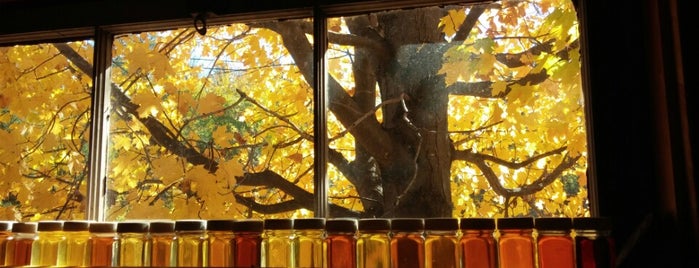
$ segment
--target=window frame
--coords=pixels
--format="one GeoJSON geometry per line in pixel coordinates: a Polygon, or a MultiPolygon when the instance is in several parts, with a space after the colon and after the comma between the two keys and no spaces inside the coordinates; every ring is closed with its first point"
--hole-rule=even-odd
{"type": "MultiPolygon", "coordinates": [[[[89,171],[86,216],[87,220],[101,221],[105,220],[105,209],[107,161],[106,157],[108,138],[111,83],[110,69],[112,44],[115,35],[151,31],[163,30],[192,25],[197,14],[205,14],[207,25],[220,25],[238,22],[313,18],[314,28],[314,145],[314,193],[315,203],[314,216],[327,218],[329,201],[328,196],[327,163],[328,145],[326,123],[326,106],[325,99],[325,52],[327,48],[327,18],[394,9],[402,9],[455,4],[490,3],[495,0],[412,0],[376,1],[327,0],[309,1],[293,0],[282,3],[271,0],[259,0],[246,3],[232,2],[213,6],[212,1],[206,1],[208,7],[193,0],[161,1],[146,4],[137,0],[126,0],[117,5],[113,4],[105,8],[100,1],[77,1],[73,3],[50,4],[39,6],[36,0],[11,0],[2,2],[5,7],[0,12],[0,25],[17,25],[17,27],[0,29],[0,46],[85,39],[91,39],[95,41],[94,57],[91,137],[90,135],[89,171]],[[88,13],[87,19],[82,18],[83,13],[88,13]],[[133,6],[139,7],[135,12],[133,6]]],[[[593,137],[594,133],[591,112],[591,105],[585,12],[585,1],[571,0],[577,8],[580,35],[582,90],[584,94],[588,149],[588,195],[590,216],[599,216],[598,195],[593,137]]]]}

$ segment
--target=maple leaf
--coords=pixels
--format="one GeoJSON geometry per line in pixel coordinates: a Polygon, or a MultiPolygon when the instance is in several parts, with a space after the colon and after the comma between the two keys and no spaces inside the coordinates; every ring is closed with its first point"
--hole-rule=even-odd
{"type": "Polygon", "coordinates": [[[233,145],[229,142],[234,139],[234,134],[228,131],[227,127],[225,126],[218,126],[214,132],[212,133],[212,137],[215,144],[217,144],[223,148],[227,148],[232,146],[233,145]]]}
{"type": "Polygon", "coordinates": [[[202,98],[197,102],[197,112],[200,114],[208,114],[216,112],[222,112],[226,99],[216,94],[208,93],[202,98]]]}

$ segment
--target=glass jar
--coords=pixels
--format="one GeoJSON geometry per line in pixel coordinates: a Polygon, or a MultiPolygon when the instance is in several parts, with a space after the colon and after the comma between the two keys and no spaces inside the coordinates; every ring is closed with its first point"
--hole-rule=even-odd
{"type": "Polygon", "coordinates": [[[575,268],[575,254],[573,237],[571,236],[572,222],[571,218],[536,218],[534,224],[537,235],[537,256],[539,268],[575,268]]]}
{"type": "Polygon", "coordinates": [[[357,251],[358,267],[364,267],[387,268],[391,267],[391,254],[390,250],[391,244],[390,231],[391,227],[389,219],[379,218],[381,219],[358,219],[358,226],[357,251]]]}
{"type": "Polygon", "coordinates": [[[412,267],[419,268],[423,268],[425,264],[424,241],[423,233],[424,231],[424,223],[423,219],[415,218],[398,218],[391,220],[391,230],[392,234],[391,243],[391,265],[395,268],[407,268],[412,267]]]}
{"type": "Polygon", "coordinates": [[[577,268],[601,268],[616,267],[616,261],[614,247],[614,241],[611,236],[612,224],[610,218],[598,217],[581,217],[577,218],[573,218],[573,227],[576,255],[577,268]]]}
{"type": "Polygon", "coordinates": [[[33,266],[56,266],[58,262],[59,256],[64,255],[65,253],[65,237],[63,233],[63,221],[40,221],[37,225],[37,232],[36,239],[32,245],[31,264],[33,266]]]}
{"type": "Polygon", "coordinates": [[[494,235],[495,231],[495,218],[461,218],[460,225],[461,236],[460,240],[461,254],[461,262],[463,268],[494,268],[498,267],[497,260],[497,251],[496,240],[494,235]]]}
{"type": "Polygon", "coordinates": [[[216,267],[230,267],[234,266],[234,237],[233,228],[234,220],[226,220],[223,219],[219,220],[207,220],[207,228],[209,248],[209,266],[216,267]]]}
{"type": "Polygon", "coordinates": [[[176,264],[177,249],[175,237],[175,222],[168,220],[158,220],[149,222],[150,242],[150,265],[153,267],[174,267],[176,264]]]}
{"type": "Polygon", "coordinates": [[[325,219],[319,218],[306,218],[302,219],[295,219],[293,223],[294,234],[292,256],[294,267],[306,267],[311,268],[322,267],[324,259],[323,246],[324,237],[325,219]]]}
{"type": "Polygon", "coordinates": [[[150,254],[149,243],[149,239],[148,235],[149,231],[149,222],[137,222],[117,222],[118,248],[118,266],[142,267],[150,265],[149,252],[150,254]]]}
{"type": "Polygon", "coordinates": [[[5,266],[26,266],[31,264],[32,250],[32,245],[36,238],[37,224],[33,222],[17,222],[12,224],[12,235],[8,238],[5,257],[5,266]]]}
{"type": "Polygon", "coordinates": [[[208,264],[208,251],[206,229],[206,221],[202,220],[176,220],[175,225],[176,239],[178,244],[177,263],[177,267],[202,267],[208,264]]]}
{"type": "Polygon", "coordinates": [[[7,242],[11,236],[12,234],[12,226],[13,222],[9,221],[0,221],[0,266],[4,265],[5,263],[5,259],[7,242]]]}
{"type": "Polygon", "coordinates": [[[498,248],[499,262],[500,268],[536,268],[535,252],[536,248],[534,240],[534,219],[530,217],[522,217],[520,218],[497,218],[497,228],[499,232],[498,248]]]}
{"type": "Polygon", "coordinates": [[[264,219],[264,231],[262,245],[262,263],[261,267],[293,267],[292,251],[293,231],[293,220],[289,219],[264,219]]]}
{"type": "Polygon", "coordinates": [[[233,225],[234,239],[234,262],[237,267],[261,267],[261,256],[262,234],[264,227],[264,223],[262,220],[254,219],[242,220],[235,221],[233,225]]]}
{"type": "Polygon", "coordinates": [[[82,267],[89,266],[90,252],[89,242],[90,236],[89,230],[90,222],[88,221],[70,220],[72,221],[65,221],[63,225],[63,230],[65,237],[65,253],[59,255],[58,262],[58,266],[65,266],[82,267]]]}
{"type": "Polygon", "coordinates": [[[91,253],[90,254],[90,266],[100,266],[104,267],[109,266],[116,266],[118,263],[118,236],[116,232],[116,222],[92,222],[89,227],[90,236],[89,245],[91,253]]]}
{"type": "Polygon", "coordinates": [[[328,219],[325,224],[326,238],[325,238],[327,262],[328,267],[339,268],[356,268],[357,252],[357,239],[356,235],[357,231],[357,221],[354,219],[346,219],[338,218],[336,219],[328,219]]]}
{"type": "Polygon", "coordinates": [[[428,218],[424,219],[425,233],[425,268],[460,268],[460,255],[458,234],[459,226],[458,218],[428,218]]]}

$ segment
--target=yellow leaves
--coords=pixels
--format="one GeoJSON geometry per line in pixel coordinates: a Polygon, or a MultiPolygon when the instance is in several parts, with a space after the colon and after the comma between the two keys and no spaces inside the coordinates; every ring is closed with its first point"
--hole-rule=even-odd
{"type": "Polygon", "coordinates": [[[297,163],[301,163],[303,159],[303,155],[302,154],[297,152],[297,153],[292,154],[287,156],[287,158],[297,163]]]}
{"type": "Polygon", "coordinates": [[[478,65],[479,66],[478,73],[479,75],[484,76],[489,75],[493,70],[495,66],[496,60],[495,56],[491,54],[487,53],[485,53],[480,55],[480,61],[478,65]]]}
{"type": "Polygon", "coordinates": [[[213,93],[208,93],[201,99],[197,103],[197,113],[204,115],[205,114],[210,114],[222,111],[225,103],[226,102],[225,98],[213,93]]]}
{"type": "Polygon", "coordinates": [[[133,46],[131,52],[126,56],[130,61],[128,67],[128,71],[131,73],[136,73],[140,71],[145,72],[152,72],[156,80],[159,79],[166,78],[166,76],[174,74],[174,71],[170,64],[169,58],[164,54],[149,49],[143,44],[133,46]]]}
{"type": "Polygon", "coordinates": [[[162,179],[164,185],[168,185],[178,179],[182,177],[183,174],[181,160],[177,157],[173,155],[168,155],[153,160],[151,165],[153,177],[162,179]]]}
{"type": "Polygon", "coordinates": [[[219,168],[216,172],[216,176],[221,180],[227,182],[226,185],[234,185],[236,182],[236,177],[240,177],[244,175],[243,166],[239,163],[237,159],[231,159],[219,163],[219,168]]]}
{"type": "Polygon", "coordinates": [[[437,74],[445,74],[445,82],[447,86],[451,85],[459,81],[464,81],[463,75],[464,71],[469,69],[468,62],[460,61],[454,62],[447,62],[443,63],[442,67],[437,74]]]}
{"type": "Polygon", "coordinates": [[[212,134],[213,142],[223,148],[227,148],[232,146],[231,142],[234,138],[234,134],[229,131],[228,130],[226,126],[218,126],[212,134]]]}
{"type": "Polygon", "coordinates": [[[140,117],[154,116],[158,114],[163,109],[161,104],[161,100],[156,96],[152,93],[148,92],[143,92],[135,94],[132,99],[133,102],[139,105],[137,110],[140,117]]]}
{"type": "Polygon", "coordinates": [[[23,142],[21,135],[16,134],[20,131],[15,131],[9,132],[5,130],[0,130],[0,140],[3,142],[0,142],[0,163],[18,164],[18,163],[23,152],[23,146],[19,145],[23,142]]]}
{"type": "Polygon", "coordinates": [[[451,9],[446,16],[441,18],[438,27],[442,29],[442,31],[446,36],[450,37],[454,35],[458,30],[461,25],[464,22],[466,13],[464,9],[451,9]]]}
{"type": "Polygon", "coordinates": [[[506,88],[507,90],[508,83],[504,81],[497,81],[493,83],[492,88],[492,96],[498,96],[501,94],[505,93],[506,88]]]}

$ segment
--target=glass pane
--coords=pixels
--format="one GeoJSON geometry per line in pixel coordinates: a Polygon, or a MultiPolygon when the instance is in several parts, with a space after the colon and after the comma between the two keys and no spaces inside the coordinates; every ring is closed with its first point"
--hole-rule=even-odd
{"type": "Polygon", "coordinates": [[[311,59],[312,55],[312,21],[306,19],[210,27],[204,37],[193,28],[123,35],[115,38],[112,71],[113,86],[107,188],[107,218],[111,220],[155,218],[189,218],[312,217],[313,173],[313,100],[311,59]],[[297,39],[301,53],[293,54],[284,46],[290,36],[297,39]]]}
{"type": "Polygon", "coordinates": [[[92,66],[93,44],[90,40],[66,43],[43,44],[0,47],[0,141],[0,219],[8,220],[31,221],[57,219],[85,219],[86,183],[88,175],[87,159],[89,151],[90,115],[92,84],[92,66]]]}
{"type": "Polygon", "coordinates": [[[381,12],[329,19],[328,92],[330,151],[330,201],[339,206],[332,213],[339,216],[357,213],[364,217],[424,217],[447,216],[463,217],[566,216],[589,216],[586,179],[587,157],[585,111],[581,86],[578,24],[572,1],[503,1],[481,5],[459,5],[381,12]]]}

